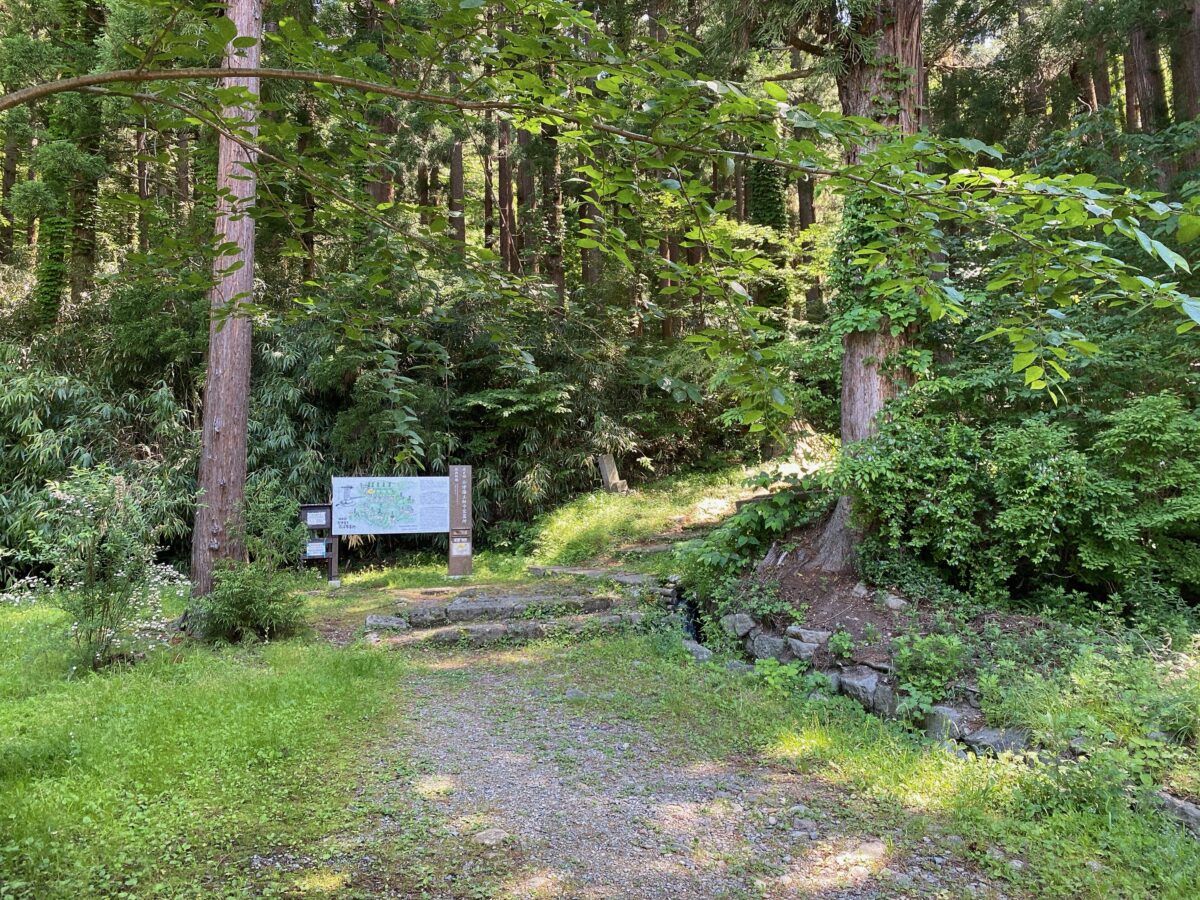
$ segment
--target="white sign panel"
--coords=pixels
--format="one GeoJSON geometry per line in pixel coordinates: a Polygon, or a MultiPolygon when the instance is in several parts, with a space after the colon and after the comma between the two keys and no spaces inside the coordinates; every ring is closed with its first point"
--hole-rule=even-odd
{"type": "Polygon", "coordinates": [[[310,527],[327,527],[326,514],[325,510],[317,510],[306,512],[306,524],[310,527]]]}
{"type": "Polygon", "coordinates": [[[444,533],[449,532],[449,477],[336,477],[332,479],[333,534],[338,535],[365,534],[444,533]]]}

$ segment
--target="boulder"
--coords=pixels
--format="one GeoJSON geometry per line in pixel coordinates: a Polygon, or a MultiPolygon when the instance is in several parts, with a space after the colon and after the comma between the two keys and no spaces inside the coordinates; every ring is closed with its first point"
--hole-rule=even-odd
{"type": "Polygon", "coordinates": [[[725,668],[732,673],[737,674],[744,674],[753,672],[755,668],[754,666],[744,662],[736,660],[730,660],[725,663],[725,668]]]}
{"type": "Polygon", "coordinates": [[[883,602],[886,608],[892,611],[900,611],[904,609],[908,606],[908,601],[899,595],[889,591],[884,597],[883,602]]]}
{"type": "Polygon", "coordinates": [[[757,659],[775,658],[782,662],[787,661],[791,652],[786,639],[775,635],[765,634],[760,634],[751,641],[750,651],[752,656],[757,659]]]}
{"type": "Polygon", "coordinates": [[[869,588],[864,583],[860,582],[853,587],[851,592],[853,596],[859,599],[866,599],[870,594],[869,588]]]}
{"type": "Polygon", "coordinates": [[[1200,806],[1194,803],[1173,796],[1165,792],[1159,792],[1158,796],[1167,812],[1180,821],[1195,835],[1200,839],[1200,806]]]}
{"type": "Polygon", "coordinates": [[[1028,732],[1016,729],[981,728],[965,736],[962,740],[978,754],[989,753],[996,755],[1004,753],[1016,753],[1025,749],[1029,742],[1028,732]]]}
{"type": "Polygon", "coordinates": [[[720,624],[725,633],[734,638],[742,638],[748,635],[755,626],[753,618],[745,613],[737,613],[724,616],[720,620],[720,624]]]}
{"type": "Polygon", "coordinates": [[[477,833],[473,836],[472,841],[486,847],[496,847],[508,840],[509,836],[507,832],[497,828],[490,828],[477,833]]]}
{"type": "Polygon", "coordinates": [[[408,630],[410,626],[409,622],[405,619],[400,617],[388,615],[368,615],[366,619],[366,627],[373,629],[398,630],[408,630]]]}
{"type": "Polygon", "coordinates": [[[852,698],[868,709],[872,709],[874,694],[879,683],[879,674],[863,665],[843,671],[840,678],[840,688],[842,693],[852,698]]]}
{"type": "Polygon", "coordinates": [[[702,663],[711,660],[713,654],[711,650],[694,640],[684,640],[683,645],[684,649],[691,654],[696,661],[702,663]]]}
{"type": "Polygon", "coordinates": [[[787,637],[796,639],[805,643],[809,643],[821,645],[825,644],[832,635],[832,632],[820,630],[812,630],[803,628],[797,625],[793,625],[788,628],[786,632],[787,637]]]}
{"type": "Polygon", "coordinates": [[[891,686],[880,680],[872,697],[871,711],[882,718],[894,718],[898,707],[898,700],[894,691],[891,686]]]}
{"type": "Polygon", "coordinates": [[[926,735],[932,739],[940,741],[961,739],[965,733],[966,712],[947,705],[939,705],[933,707],[925,717],[924,728],[926,735]]]}
{"type": "Polygon", "coordinates": [[[807,661],[811,661],[813,657],[820,648],[820,645],[816,643],[807,643],[795,638],[788,638],[787,641],[789,648],[796,658],[807,661]]]}

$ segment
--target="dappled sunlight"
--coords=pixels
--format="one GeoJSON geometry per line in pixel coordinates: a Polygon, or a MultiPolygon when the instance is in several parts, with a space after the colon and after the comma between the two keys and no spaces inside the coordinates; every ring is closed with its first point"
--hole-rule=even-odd
{"type": "Polygon", "coordinates": [[[417,795],[430,800],[443,799],[456,791],[457,781],[452,776],[443,774],[422,775],[413,780],[413,790],[417,795]]]}

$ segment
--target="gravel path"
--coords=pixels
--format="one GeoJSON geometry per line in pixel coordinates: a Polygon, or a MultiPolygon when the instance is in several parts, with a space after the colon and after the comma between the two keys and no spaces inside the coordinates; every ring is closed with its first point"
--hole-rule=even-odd
{"type": "Polygon", "coordinates": [[[584,709],[587,685],[533,680],[518,667],[498,666],[475,657],[417,671],[409,683],[415,707],[401,747],[422,773],[409,785],[437,809],[458,839],[487,849],[483,852],[511,860],[514,873],[500,896],[516,898],[683,898],[814,897],[853,900],[909,896],[997,898],[1016,895],[954,852],[960,837],[910,838],[900,828],[872,827],[870,819],[849,810],[833,789],[816,780],[743,761],[719,760],[677,766],[652,735],[627,722],[596,722],[584,709]]]}

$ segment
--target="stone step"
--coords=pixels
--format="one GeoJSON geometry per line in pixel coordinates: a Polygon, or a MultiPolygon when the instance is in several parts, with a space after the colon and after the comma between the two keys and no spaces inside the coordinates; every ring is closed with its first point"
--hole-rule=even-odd
{"type": "Polygon", "coordinates": [[[519,620],[461,624],[407,632],[385,637],[372,632],[367,635],[368,641],[396,646],[430,645],[448,647],[462,646],[475,648],[505,643],[516,643],[559,635],[576,635],[617,630],[638,624],[643,618],[639,612],[625,612],[558,617],[539,620],[519,620]]]}
{"type": "Polygon", "coordinates": [[[516,593],[505,593],[493,591],[465,591],[447,602],[442,596],[424,597],[401,596],[396,614],[414,628],[432,628],[459,623],[567,616],[609,611],[621,600],[617,596],[605,594],[564,594],[527,591],[516,593]]]}
{"type": "Polygon", "coordinates": [[[597,580],[609,580],[627,586],[657,586],[661,581],[655,576],[646,574],[602,568],[555,566],[529,567],[528,572],[536,576],[569,576],[597,580]]]}

